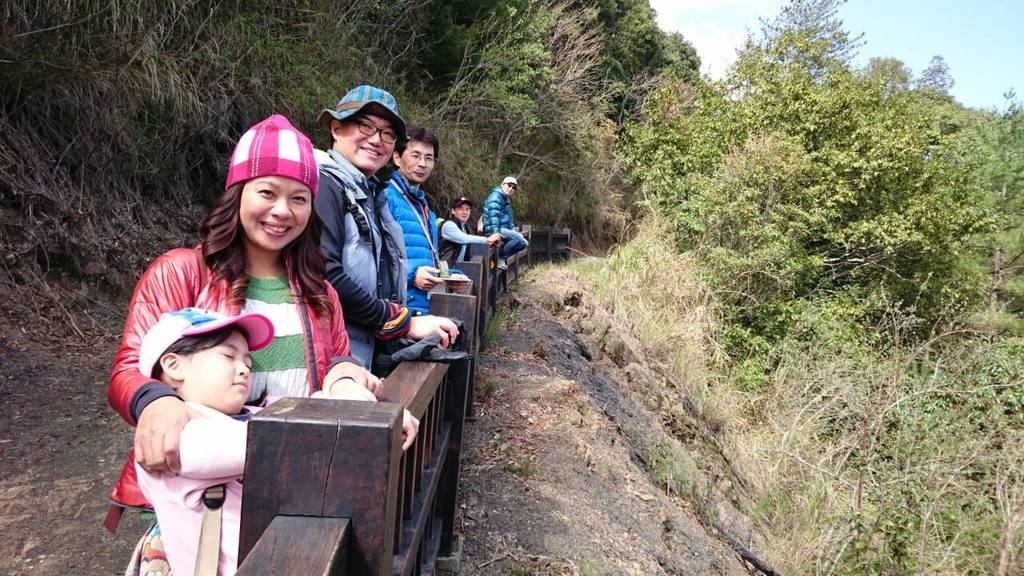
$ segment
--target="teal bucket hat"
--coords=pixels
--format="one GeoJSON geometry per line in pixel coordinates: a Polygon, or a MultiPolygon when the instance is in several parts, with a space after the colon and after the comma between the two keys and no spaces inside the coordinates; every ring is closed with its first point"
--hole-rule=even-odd
{"type": "Polygon", "coordinates": [[[390,120],[394,125],[400,139],[405,139],[407,134],[406,123],[400,114],[396,100],[393,95],[382,89],[367,85],[361,85],[352,89],[339,99],[334,108],[323,109],[318,119],[321,124],[329,125],[332,119],[343,120],[369,106],[372,108],[366,112],[378,114],[390,120]]]}

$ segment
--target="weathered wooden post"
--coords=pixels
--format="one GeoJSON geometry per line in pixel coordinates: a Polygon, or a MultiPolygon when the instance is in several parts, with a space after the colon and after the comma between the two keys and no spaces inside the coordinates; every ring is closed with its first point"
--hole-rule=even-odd
{"type": "Polygon", "coordinates": [[[484,337],[486,328],[490,323],[494,314],[497,298],[497,274],[498,270],[495,264],[497,252],[494,248],[487,245],[470,245],[468,254],[471,258],[481,254],[483,261],[485,281],[482,283],[481,290],[483,301],[479,304],[483,313],[479,325],[478,335],[480,339],[480,347],[482,348],[487,344],[484,337]]]}
{"type": "MultiPolygon", "coordinates": [[[[521,228],[521,232],[528,242],[532,245],[532,231],[533,227],[529,224],[524,224],[521,228]]],[[[533,249],[529,248],[525,250],[523,255],[526,260],[525,264],[528,268],[532,263],[532,257],[531,259],[532,250],[533,249]]]]}
{"type": "Polygon", "coordinates": [[[556,238],[556,233],[552,230],[552,235],[555,245],[552,255],[552,261],[557,262],[565,262],[569,260],[571,253],[571,230],[568,228],[564,228],[559,231],[556,238]]]}
{"type": "MultiPolygon", "coordinates": [[[[466,383],[465,418],[475,420],[474,400],[475,396],[476,362],[480,349],[479,342],[479,331],[476,324],[481,314],[478,297],[453,294],[444,294],[439,298],[431,297],[431,314],[463,319],[462,340],[462,349],[471,355],[466,361],[466,383]]],[[[481,266],[478,262],[465,264],[475,264],[477,270],[481,266]]],[[[450,374],[449,381],[453,380],[450,374]]]]}
{"type": "MultiPolygon", "coordinates": [[[[401,406],[396,404],[320,399],[284,398],[254,416],[249,424],[246,467],[244,476],[239,558],[242,563],[276,517],[317,517],[349,520],[349,574],[390,576],[393,558],[394,519],[396,512],[398,464],[401,453],[401,406]]],[[[305,523],[305,529],[316,531],[317,522],[305,523]]],[[[297,565],[289,574],[301,573],[297,565]]]]}

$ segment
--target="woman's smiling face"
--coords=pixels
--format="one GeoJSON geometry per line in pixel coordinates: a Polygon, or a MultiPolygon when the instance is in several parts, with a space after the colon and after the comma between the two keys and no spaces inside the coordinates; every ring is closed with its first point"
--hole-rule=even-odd
{"type": "Polygon", "coordinates": [[[245,246],[250,256],[259,253],[276,257],[305,230],[313,210],[311,189],[293,179],[277,176],[265,176],[246,181],[241,192],[239,211],[240,222],[245,234],[245,246]]]}

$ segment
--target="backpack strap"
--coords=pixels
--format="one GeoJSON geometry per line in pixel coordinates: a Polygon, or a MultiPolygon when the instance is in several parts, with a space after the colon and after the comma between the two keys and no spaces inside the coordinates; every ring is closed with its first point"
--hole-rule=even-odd
{"type": "Polygon", "coordinates": [[[351,188],[351,184],[329,170],[325,170],[321,173],[325,173],[341,186],[342,191],[341,198],[344,211],[351,215],[356,224],[358,230],[361,237],[367,239],[371,238],[371,233],[369,224],[364,213],[358,207],[354,199],[354,195],[351,188]]]}
{"type": "Polygon", "coordinates": [[[221,484],[207,488],[204,492],[202,500],[204,507],[194,572],[194,576],[217,576],[220,553],[220,543],[223,505],[226,498],[226,484],[221,484]]]}

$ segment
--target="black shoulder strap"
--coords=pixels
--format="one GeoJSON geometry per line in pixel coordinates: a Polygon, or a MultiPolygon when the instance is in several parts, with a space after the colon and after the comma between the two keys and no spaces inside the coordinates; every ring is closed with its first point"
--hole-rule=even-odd
{"type": "Polygon", "coordinates": [[[363,213],[359,209],[354,202],[350,200],[350,195],[352,191],[350,184],[330,171],[323,171],[342,187],[341,196],[343,210],[352,216],[361,237],[367,239],[371,237],[371,233],[368,221],[363,213]]]}

